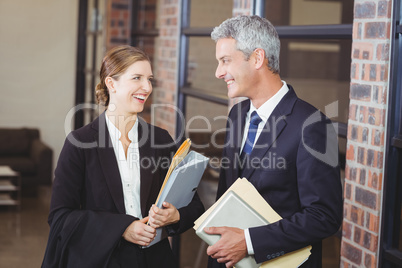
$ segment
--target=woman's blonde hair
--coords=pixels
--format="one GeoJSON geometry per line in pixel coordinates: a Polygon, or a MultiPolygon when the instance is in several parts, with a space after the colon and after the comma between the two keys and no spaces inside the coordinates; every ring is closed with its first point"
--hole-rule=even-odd
{"type": "Polygon", "coordinates": [[[151,64],[149,57],[141,50],[135,47],[125,45],[115,47],[108,51],[103,60],[99,75],[100,81],[95,89],[95,93],[96,99],[98,103],[108,107],[110,99],[109,91],[105,83],[105,79],[108,77],[112,77],[113,79],[118,80],[121,75],[134,63],[140,61],[147,61],[151,64]]]}

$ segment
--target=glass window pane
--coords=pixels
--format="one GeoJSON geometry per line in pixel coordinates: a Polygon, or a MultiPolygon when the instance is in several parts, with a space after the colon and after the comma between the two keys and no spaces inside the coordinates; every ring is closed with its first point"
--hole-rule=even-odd
{"type": "Polygon", "coordinates": [[[348,0],[320,1],[290,0],[269,0],[265,2],[265,17],[269,19],[275,26],[284,25],[308,25],[331,24],[339,24],[352,23],[353,19],[353,1],[348,0]]]}
{"type": "Polygon", "coordinates": [[[145,52],[150,58],[153,65],[152,67],[155,68],[156,63],[154,60],[157,38],[152,36],[153,37],[145,36],[135,36],[137,37],[133,38],[133,45],[139,48],[145,52]]]}
{"type": "Polygon", "coordinates": [[[137,16],[133,16],[134,21],[133,22],[134,28],[138,30],[148,30],[155,29],[157,28],[159,24],[159,20],[157,14],[157,5],[159,1],[157,0],[136,0],[138,1],[133,1],[133,10],[135,11],[136,15],[137,16]]]}
{"type": "Polygon", "coordinates": [[[192,138],[192,148],[197,151],[203,153],[209,157],[216,157],[220,159],[223,147],[228,109],[227,105],[222,105],[199,99],[193,97],[187,96],[186,99],[185,126],[186,127],[185,132],[186,137],[192,138]]]}
{"type": "Polygon", "coordinates": [[[202,135],[206,135],[206,139],[202,139],[202,142],[196,142],[191,144],[195,148],[201,148],[206,145],[211,146],[211,145],[219,147],[224,143],[217,142],[219,141],[214,142],[213,138],[214,134],[219,136],[220,134],[224,135],[224,130],[225,130],[228,111],[228,106],[214,103],[193,97],[187,96],[186,99],[186,106],[187,108],[185,113],[186,127],[186,136],[191,136],[192,133],[201,133],[202,135]]]}
{"type": "Polygon", "coordinates": [[[218,63],[215,57],[215,42],[211,38],[205,37],[191,37],[189,40],[189,48],[187,72],[187,79],[186,86],[195,88],[202,89],[202,91],[220,95],[225,98],[227,97],[227,89],[226,85],[223,80],[215,77],[215,72],[218,63]]]}
{"type": "MultiPolygon", "coordinates": [[[[209,163],[205,171],[198,187],[197,192],[206,209],[207,209],[215,202],[219,176],[220,159],[222,154],[227,116],[228,108],[226,105],[220,105],[187,96],[186,99],[186,110],[185,114],[186,124],[186,137],[190,138],[192,142],[191,150],[201,153],[210,158],[209,163]]],[[[205,253],[206,246],[199,242],[200,240],[193,230],[189,230],[181,235],[180,250],[180,267],[207,267],[208,259],[208,255],[199,253],[205,253]]]]}
{"type": "Polygon", "coordinates": [[[281,50],[280,71],[282,79],[293,86],[298,96],[315,106],[329,116],[332,120],[347,123],[348,119],[350,81],[351,51],[351,40],[318,41],[310,40],[299,40],[281,39],[281,50]]]}
{"type": "Polygon", "coordinates": [[[232,17],[233,0],[218,0],[220,1],[212,0],[191,0],[190,21],[190,27],[214,27],[219,25],[223,21],[228,18],[232,17]]]}

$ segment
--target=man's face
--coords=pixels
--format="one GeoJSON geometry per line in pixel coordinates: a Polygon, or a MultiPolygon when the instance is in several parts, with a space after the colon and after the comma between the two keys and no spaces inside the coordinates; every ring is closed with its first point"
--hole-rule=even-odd
{"type": "Polygon", "coordinates": [[[249,89],[252,87],[254,70],[255,70],[251,60],[247,61],[244,54],[240,51],[236,49],[236,43],[235,39],[231,38],[225,38],[223,39],[219,39],[216,45],[216,58],[218,61],[218,66],[216,70],[215,76],[219,79],[223,79],[227,84],[228,91],[228,95],[230,98],[239,97],[249,97],[251,93],[249,89]]]}

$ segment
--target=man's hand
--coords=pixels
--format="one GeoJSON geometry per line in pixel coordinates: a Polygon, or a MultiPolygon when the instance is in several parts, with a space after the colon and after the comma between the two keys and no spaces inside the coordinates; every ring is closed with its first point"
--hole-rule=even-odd
{"type": "Polygon", "coordinates": [[[178,210],[171,204],[167,202],[163,202],[163,207],[161,208],[156,207],[158,206],[153,205],[150,210],[149,213],[149,225],[154,228],[157,228],[176,223],[180,220],[180,214],[178,210]]]}
{"type": "Polygon", "coordinates": [[[152,227],[147,225],[147,224],[149,217],[142,218],[144,219],[134,221],[128,226],[123,234],[123,238],[129,242],[137,244],[143,246],[148,246],[153,240],[155,238],[156,232],[155,228],[152,227]]]}
{"type": "Polygon", "coordinates": [[[247,247],[245,238],[244,234],[244,230],[238,228],[228,227],[210,227],[203,230],[208,234],[216,234],[221,235],[220,240],[213,245],[207,248],[207,254],[213,258],[217,259],[218,263],[225,263],[227,267],[232,267],[247,255],[247,247]]]}

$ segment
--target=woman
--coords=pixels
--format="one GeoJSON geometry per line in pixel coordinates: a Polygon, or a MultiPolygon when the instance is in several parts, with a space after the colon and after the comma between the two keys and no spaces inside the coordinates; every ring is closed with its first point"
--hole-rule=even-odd
{"type": "Polygon", "coordinates": [[[177,209],[169,203],[164,204],[164,209],[150,208],[156,199],[173,155],[177,148],[167,131],[146,123],[138,115],[152,91],[151,81],[153,77],[149,58],[139,49],[128,46],[119,46],[109,51],[103,60],[100,72],[100,82],[96,88],[96,95],[99,102],[107,107],[106,111],[91,123],[69,134],[60,155],[55,173],[49,218],[50,232],[49,239],[42,267],[142,267],[178,267],[177,262],[174,258],[167,239],[162,240],[154,245],[147,247],[155,238],[156,228],[164,227],[170,236],[178,234],[192,227],[194,220],[202,214],[204,208],[197,194],[187,207],[177,209]]]}

